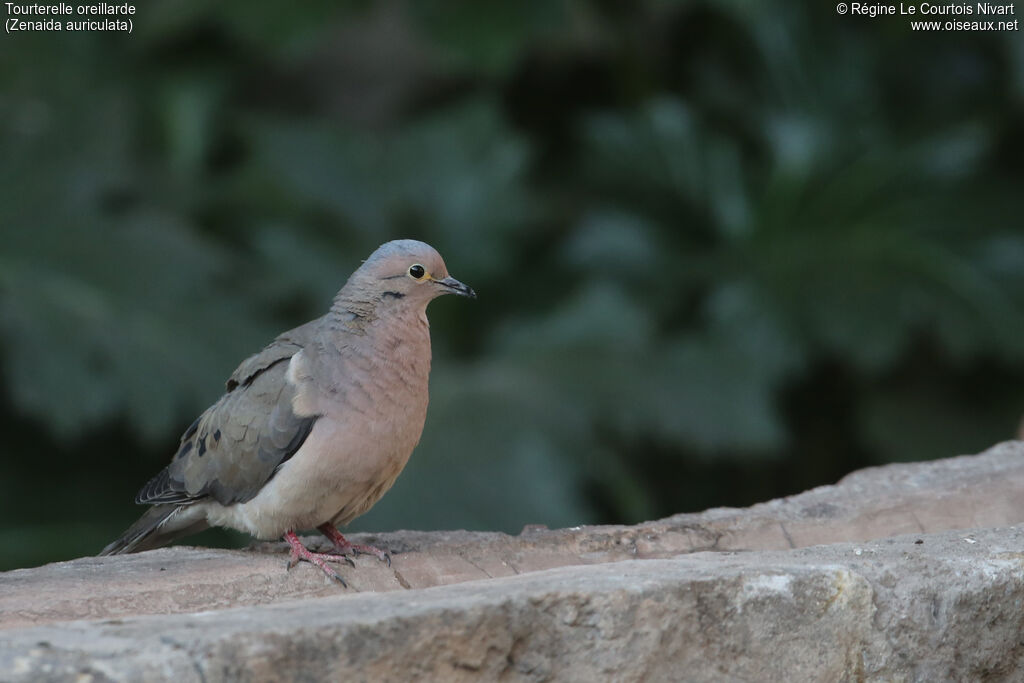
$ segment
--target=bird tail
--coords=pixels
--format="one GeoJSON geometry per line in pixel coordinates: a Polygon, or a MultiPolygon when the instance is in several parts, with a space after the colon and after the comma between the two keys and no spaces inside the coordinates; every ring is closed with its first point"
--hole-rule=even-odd
{"type": "Polygon", "coordinates": [[[187,513],[197,511],[186,504],[154,504],[116,540],[105,547],[98,555],[103,556],[139,552],[164,546],[181,537],[205,530],[209,526],[204,516],[187,513]]]}

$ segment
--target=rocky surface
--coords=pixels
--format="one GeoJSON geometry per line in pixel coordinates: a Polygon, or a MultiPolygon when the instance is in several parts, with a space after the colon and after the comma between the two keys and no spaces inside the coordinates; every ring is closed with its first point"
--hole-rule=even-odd
{"type": "Polygon", "coordinates": [[[88,558],[0,574],[0,681],[73,680],[381,680],[506,678],[512,680],[1015,680],[1024,648],[1024,530],[1011,526],[1024,520],[1024,444],[1007,442],[982,455],[864,470],[832,485],[742,510],[719,509],[628,527],[587,527],[565,530],[531,529],[519,535],[458,532],[401,532],[361,538],[396,550],[392,569],[370,557],[356,558],[357,569],[340,565],[351,589],[331,585],[308,564],[285,572],[283,547],[268,543],[246,552],[179,547],[120,557],[88,558]]]}

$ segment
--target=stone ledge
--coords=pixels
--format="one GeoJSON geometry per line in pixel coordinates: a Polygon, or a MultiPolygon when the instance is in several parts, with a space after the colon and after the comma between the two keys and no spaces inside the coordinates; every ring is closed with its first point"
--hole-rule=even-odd
{"type": "Polygon", "coordinates": [[[1024,444],[1008,442],[977,456],[863,470],[836,484],[745,509],[716,509],[637,525],[525,531],[522,535],[458,532],[402,532],[360,538],[397,550],[392,570],[366,556],[342,570],[353,588],[345,592],[306,564],[286,573],[281,544],[259,544],[253,552],[178,547],[113,558],[85,558],[0,575],[0,680],[62,680],[84,674],[96,680],[176,677],[188,680],[339,678],[391,679],[511,676],[528,680],[657,679],[668,677],[748,679],[850,679],[1007,677],[1018,660],[1024,541],[1018,528],[942,533],[951,529],[1008,526],[1024,520],[1024,444]]]}
{"type": "Polygon", "coordinates": [[[896,538],[864,544],[839,544],[792,551],[697,553],[671,558],[553,569],[523,575],[403,592],[328,595],[318,599],[196,613],[68,623],[7,631],[0,645],[0,668],[6,680],[140,680],[212,681],[257,680],[522,680],[765,680],[971,680],[1010,678],[1023,662],[1024,532],[1016,527],[896,538]]]}

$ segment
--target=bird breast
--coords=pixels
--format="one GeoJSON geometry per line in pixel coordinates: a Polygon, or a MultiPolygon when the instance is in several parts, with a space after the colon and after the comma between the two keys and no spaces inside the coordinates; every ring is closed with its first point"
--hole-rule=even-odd
{"type": "Polygon", "coordinates": [[[289,529],[310,529],[326,522],[345,524],[368,510],[393,484],[420,439],[427,411],[430,359],[429,336],[405,336],[399,340],[383,336],[375,344],[331,354],[329,349],[313,353],[308,347],[293,357],[286,378],[297,387],[293,408],[299,416],[319,415],[308,437],[293,457],[283,463],[259,493],[248,502],[209,512],[210,522],[230,526],[264,539],[277,538],[289,529]]]}

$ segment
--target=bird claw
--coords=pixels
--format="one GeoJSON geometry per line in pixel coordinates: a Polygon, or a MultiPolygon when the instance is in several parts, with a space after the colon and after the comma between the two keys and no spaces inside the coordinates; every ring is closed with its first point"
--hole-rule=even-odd
{"type": "Polygon", "coordinates": [[[380,561],[385,562],[388,567],[391,567],[391,557],[390,553],[370,545],[363,545],[347,544],[346,546],[338,549],[340,553],[351,552],[360,555],[371,555],[377,557],[380,561]]]}
{"type": "Polygon", "coordinates": [[[389,552],[381,550],[373,546],[359,546],[353,545],[352,549],[355,553],[373,555],[377,557],[380,561],[385,562],[388,567],[391,568],[391,556],[389,552]]]}
{"type": "Polygon", "coordinates": [[[342,555],[330,553],[320,553],[311,551],[305,547],[292,531],[285,535],[285,539],[291,547],[291,553],[285,569],[289,571],[302,560],[309,562],[320,568],[328,578],[335,580],[347,588],[348,584],[334,569],[327,565],[327,562],[335,562],[344,561],[348,563],[354,568],[355,566],[351,559],[342,555]]]}
{"type": "Polygon", "coordinates": [[[329,524],[325,524],[317,527],[333,544],[338,552],[346,557],[348,553],[373,555],[383,562],[390,568],[392,563],[390,553],[370,545],[361,545],[353,544],[346,539],[335,527],[329,524]]]}

